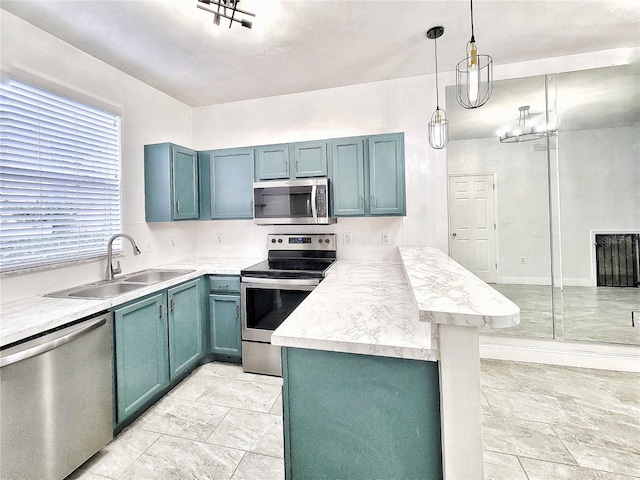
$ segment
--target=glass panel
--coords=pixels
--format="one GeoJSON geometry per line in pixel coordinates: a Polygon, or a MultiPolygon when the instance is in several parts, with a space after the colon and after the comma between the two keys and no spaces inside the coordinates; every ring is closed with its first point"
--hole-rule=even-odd
{"type": "MultiPolygon", "coordinates": [[[[450,133],[448,148],[450,251],[453,258],[516,303],[521,308],[521,323],[516,327],[500,329],[480,329],[481,333],[542,338],[554,338],[551,258],[552,231],[550,223],[550,163],[555,157],[555,150],[551,150],[552,158],[547,156],[547,138],[543,135],[531,135],[516,142],[501,142],[499,138],[507,128],[512,128],[511,134],[526,133],[524,128],[517,132],[519,115],[522,107],[529,107],[528,112],[536,128],[544,128],[546,100],[544,76],[497,81],[490,101],[480,109],[466,110],[458,105],[455,98],[455,85],[446,88],[450,133]],[[488,188],[477,188],[485,184],[488,188]]],[[[551,143],[555,146],[555,138],[550,138],[551,143]]]]}
{"type": "Polygon", "coordinates": [[[638,239],[640,232],[640,161],[640,77],[637,70],[628,65],[556,74],[560,120],[558,136],[558,162],[562,233],[563,313],[565,339],[613,343],[640,344],[640,328],[632,326],[632,312],[640,310],[638,239]]]}
{"type": "Polygon", "coordinates": [[[312,186],[297,186],[295,187],[279,187],[257,188],[254,191],[255,213],[256,218],[299,218],[312,217],[311,194],[312,186]]]}
{"type": "Polygon", "coordinates": [[[248,328],[274,331],[293,311],[311,292],[307,291],[252,288],[247,288],[246,293],[247,325],[248,328]]]}

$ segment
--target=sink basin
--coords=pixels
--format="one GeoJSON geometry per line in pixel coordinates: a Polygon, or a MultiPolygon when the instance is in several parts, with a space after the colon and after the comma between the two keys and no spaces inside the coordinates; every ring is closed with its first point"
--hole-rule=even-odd
{"type": "Polygon", "coordinates": [[[46,297],[64,298],[105,299],[107,299],[151,285],[176,278],[182,275],[193,272],[195,270],[172,270],[150,269],[131,274],[111,281],[102,281],[47,294],[46,297]]]}
{"type": "Polygon", "coordinates": [[[116,282],[118,283],[109,283],[97,286],[81,287],[74,291],[69,292],[64,296],[74,298],[83,298],[104,299],[109,298],[145,287],[148,284],[116,282]]]}
{"type": "Polygon", "coordinates": [[[156,283],[169,280],[185,274],[193,272],[195,270],[170,270],[150,269],[143,271],[128,275],[119,280],[125,282],[156,283]]]}

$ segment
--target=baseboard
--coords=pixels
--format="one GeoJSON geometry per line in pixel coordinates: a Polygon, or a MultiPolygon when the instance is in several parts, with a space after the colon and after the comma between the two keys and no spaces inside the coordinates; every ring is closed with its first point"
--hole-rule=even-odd
{"type": "Polygon", "coordinates": [[[592,344],[580,342],[559,341],[480,335],[480,354],[481,358],[526,362],[597,369],[640,373],[640,346],[604,344],[592,344]]]}

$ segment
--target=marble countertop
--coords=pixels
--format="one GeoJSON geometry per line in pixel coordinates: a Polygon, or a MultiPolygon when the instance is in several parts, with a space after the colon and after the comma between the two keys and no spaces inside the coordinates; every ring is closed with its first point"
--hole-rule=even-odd
{"type": "Polygon", "coordinates": [[[511,327],[519,324],[520,310],[518,306],[437,248],[429,247],[414,247],[407,246],[399,248],[403,264],[420,312],[420,321],[474,327],[489,326],[495,328],[511,327]]]}
{"type": "Polygon", "coordinates": [[[438,325],[443,323],[472,327],[487,325],[505,327],[519,324],[519,308],[505,297],[455,262],[438,249],[429,247],[400,247],[401,263],[338,260],[330,269],[324,280],[272,335],[272,343],[283,346],[433,361],[438,359],[437,343],[438,325]]]}
{"type": "Polygon", "coordinates": [[[329,270],[325,279],[294,311],[272,335],[272,344],[283,346],[402,358],[434,361],[438,359],[436,341],[431,337],[437,330],[431,328],[431,324],[418,321],[418,309],[403,271],[403,267],[400,263],[338,260],[329,270]]]}
{"type": "Polygon", "coordinates": [[[263,258],[235,258],[231,257],[221,258],[196,257],[181,261],[152,268],[181,269],[193,269],[194,271],[171,280],[158,283],[108,299],[100,300],[71,299],[43,297],[32,297],[1,305],[0,342],[0,347],[58,327],[152,293],[207,274],[238,275],[242,269],[258,263],[263,258]]]}

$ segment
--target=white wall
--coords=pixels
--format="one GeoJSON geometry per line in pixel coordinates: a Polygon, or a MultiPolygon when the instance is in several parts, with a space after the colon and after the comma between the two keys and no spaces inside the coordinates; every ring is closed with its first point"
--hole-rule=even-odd
{"type": "Polygon", "coordinates": [[[588,286],[595,285],[595,256],[593,232],[626,233],[640,233],[640,123],[629,127],[565,132],[560,132],[558,143],[562,247],[563,281],[565,285],[577,285],[588,286]]]}
{"type": "MultiPolygon", "coordinates": [[[[337,225],[321,228],[323,232],[339,233],[338,257],[343,258],[388,258],[394,255],[396,245],[432,245],[447,251],[446,162],[445,152],[432,150],[428,145],[427,123],[435,106],[428,92],[435,92],[434,76],[423,76],[301,93],[198,108],[193,111],[194,147],[199,150],[278,143],[395,132],[405,132],[405,146],[407,215],[405,219],[339,219],[337,225]],[[352,232],[352,246],[342,245],[341,232],[352,232]],[[391,234],[391,247],[382,247],[381,236],[383,232],[391,234]]],[[[215,242],[217,232],[226,232],[223,236],[232,238],[236,248],[246,251],[265,251],[267,232],[295,231],[291,228],[255,226],[248,222],[206,222],[198,225],[200,254],[204,254],[220,247],[215,242]]]]}
{"type": "MultiPolygon", "coordinates": [[[[192,235],[193,223],[175,225],[171,224],[147,225],[144,220],[143,144],[170,141],[188,145],[192,143],[191,109],[187,106],[4,11],[0,10],[1,48],[0,55],[1,67],[5,71],[22,75],[26,72],[53,84],[109,104],[122,113],[122,151],[124,222],[123,231],[133,235],[144,254],[133,257],[129,245],[125,245],[125,257],[120,259],[123,269],[130,271],[181,258],[193,250],[195,242],[192,235]],[[170,237],[176,237],[177,247],[168,248],[170,237]]],[[[95,261],[72,266],[16,275],[3,275],[0,279],[2,303],[102,279],[106,265],[106,261],[95,261]]]]}

